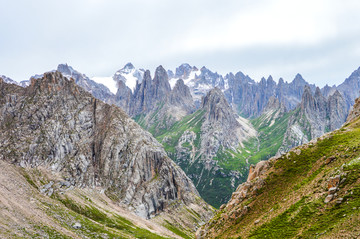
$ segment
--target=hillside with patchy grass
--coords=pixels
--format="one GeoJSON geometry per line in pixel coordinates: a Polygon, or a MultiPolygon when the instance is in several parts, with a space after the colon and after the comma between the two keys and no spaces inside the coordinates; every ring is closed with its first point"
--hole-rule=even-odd
{"type": "Polygon", "coordinates": [[[162,143],[167,153],[185,172],[187,176],[191,178],[200,194],[207,202],[215,207],[218,207],[229,200],[232,192],[235,190],[237,185],[246,179],[247,171],[251,163],[257,163],[248,160],[248,156],[256,149],[257,145],[256,130],[251,126],[250,122],[236,115],[232,110],[220,90],[215,88],[209,92],[207,96],[203,99],[202,106],[198,111],[185,117],[181,120],[175,123],[172,127],[156,137],[158,141],[162,143]]]}
{"type": "Polygon", "coordinates": [[[197,228],[211,218],[214,209],[201,199],[192,182],[179,167],[166,154],[161,145],[147,132],[142,129],[119,108],[104,103],[98,100],[58,72],[50,72],[37,79],[33,78],[30,85],[25,88],[12,84],[7,84],[0,77],[0,237],[41,238],[156,238],[173,235],[186,238],[192,237],[197,228]],[[145,219],[153,219],[151,224],[145,219]]]}
{"type": "Polygon", "coordinates": [[[279,157],[258,163],[256,167],[251,169],[247,182],[241,184],[233,194],[231,199],[226,205],[222,206],[215,217],[207,224],[200,229],[197,234],[199,238],[347,238],[360,238],[360,232],[360,181],[360,118],[355,118],[340,129],[313,140],[307,144],[294,148],[290,152],[279,157]]]}

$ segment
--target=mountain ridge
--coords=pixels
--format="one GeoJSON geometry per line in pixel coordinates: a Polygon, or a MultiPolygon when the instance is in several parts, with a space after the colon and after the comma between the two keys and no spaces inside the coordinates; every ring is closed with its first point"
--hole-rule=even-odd
{"type": "MultiPolygon", "coordinates": [[[[143,130],[118,107],[108,105],[97,99],[75,84],[75,80],[68,80],[59,72],[44,73],[43,78],[37,79],[33,78],[29,87],[25,88],[7,84],[0,80],[2,119],[0,126],[2,145],[0,145],[1,159],[16,165],[24,167],[44,167],[55,173],[60,173],[69,184],[81,188],[102,188],[106,195],[124,205],[131,211],[144,218],[151,218],[168,208],[171,203],[177,201],[183,206],[201,203],[196,190],[192,183],[177,165],[169,159],[159,143],[148,133],[143,130]]],[[[206,211],[199,210],[199,215],[206,211]]]]}

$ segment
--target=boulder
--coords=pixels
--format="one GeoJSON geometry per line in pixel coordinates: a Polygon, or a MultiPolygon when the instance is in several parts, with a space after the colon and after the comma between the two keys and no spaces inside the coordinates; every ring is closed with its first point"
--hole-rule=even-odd
{"type": "Polygon", "coordinates": [[[340,179],[340,175],[336,175],[335,177],[331,177],[329,180],[328,185],[328,189],[332,188],[333,187],[337,187],[339,185],[340,179]]]}
{"type": "Polygon", "coordinates": [[[332,194],[329,195],[325,198],[324,203],[328,203],[333,199],[334,195],[332,194]]]}

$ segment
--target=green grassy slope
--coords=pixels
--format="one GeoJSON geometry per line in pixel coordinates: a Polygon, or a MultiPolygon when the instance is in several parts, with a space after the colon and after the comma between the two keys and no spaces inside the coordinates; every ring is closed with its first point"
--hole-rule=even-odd
{"type": "Polygon", "coordinates": [[[232,193],[238,185],[246,180],[250,165],[269,158],[275,155],[282,143],[283,137],[287,127],[288,119],[292,113],[288,113],[277,119],[271,124],[272,115],[270,119],[266,119],[262,116],[251,121],[259,133],[258,137],[251,138],[244,142],[242,147],[233,150],[220,148],[217,153],[213,158],[221,169],[220,171],[213,168],[209,170],[205,170],[205,164],[202,158],[199,150],[201,141],[201,127],[204,120],[203,116],[205,112],[203,110],[199,110],[177,122],[168,130],[164,130],[160,133],[155,135],[158,141],[162,143],[169,156],[178,164],[193,181],[202,197],[211,205],[218,208],[229,200],[232,193]],[[193,132],[196,138],[192,141],[186,141],[181,145],[184,150],[180,151],[176,148],[179,144],[180,137],[187,131],[193,132]]]}
{"type": "Polygon", "coordinates": [[[314,143],[310,143],[299,147],[275,161],[263,178],[265,185],[260,189],[250,194],[231,211],[239,216],[232,217],[226,209],[220,211],[207,227],[209,237],[226,238],[360,238],[360,232],[360,180],[360,119],[347,125],[343,128],[333,132],[314,143]],[[332,176],[340,175],[341,180],[334,199],[328,203],[323,202],[328,195],[328,182],[332,176]],[[339,198],[343,199],[341,203],[336,202],[339,198]]]}
{"type": "Polygon", "coordinates": [[[258,131],[259,147],[251,156],[253,162],[257,163],[261,160],[266,160],[275,155],[279,149],[283,142],[284,135],[287,129],[289,117],[295,112],[288,112],[283,115],[279,118],[273,119],[275,112],[268,120],[265,115],[263,115],[257,118],[252,120],[251,122],[256,130],[258,131]]]}
{"type": "Polygon", "coordinates": [[[213,168],[209,169],[205,169],[204,161],[202,160],[200,152],[201,136],[201,127],[204,120],[204,110],[199,110],[194,113],[177,122],[168,130],[157,136],[158,141],[162,143],[169,156],[178,164],[193,181],[199,192],[206,202],[217,208],[222,204],[227,202],[231,194],[238,184],[243,181],[247,171],[245,167],[245,154],[242,156],[240,151],[234,152],[227,150],[220,149],[213,159],[218,161],[218,165],[223,169],[221,171],[217,171],[213,168]],[[181,152],[176,148],[178,145],[181,137],[186,131],[193,132],[194,138],[181,144],[182,148],[181,152]],[[240,176],[232,177],[227,176],[233,171],[241,172],[240,176]]]}

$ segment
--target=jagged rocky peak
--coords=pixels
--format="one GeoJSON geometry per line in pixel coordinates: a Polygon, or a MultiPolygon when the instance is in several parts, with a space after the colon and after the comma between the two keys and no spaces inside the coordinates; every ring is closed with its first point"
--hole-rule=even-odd
{"type": "Polygon", "coordinates": [[[73,74],[74,70],[72,67],[67,64],[59,64],[57,68],[57,71],[61,72],[63,75],[67,75],[71,76],[73,74]]]}
{"type": "Polygon", "coordinates": [[[153,94],[152,94],[155,99],[162,100],[166,98],[170,93],[171,92],[171,88],[168,80],[168,76],[166,71],[161,65],[156,68],[155,75],[153,81],[153,94]]]}
{"type": "Polygon", "coordinates": [[[278,84],[279,85],[284,85],[285,83],[283,78],[280,78],[278,84]]]}
{"type": "Polygon", "coordinates": [[[121,69],[125,72],[129,72],[135,69],[134,65],[133,64],[129,62],[130,63],[128,63],[121,69]]]}
{"type": "Polygon", "coordinates": [[[322,112],[324,113],[322,114],[326,114],[327,106],[327,101],[325,97],[323,96],[319,87],[316,87],[315,93],[314,96],[314,100],[315,106],[317,111],[322,112]]]}
{"type": "Polygon", "coordinates": [[[234,114],[223,93],[220,89],[216,87],[209,91],[205,97],[203,97],[202,102],[201,108],[205,109],[208,114],[207,114],[209,122],[210,121],[219,121],[228,120],[232,118],[233,118],[233,114],[234,114]]]}
{"type": "Polygon", "coordinates": [[[174,78],[175,76],[174,72],[171,70],[167,70],[168,77],[170,78],[174,78]]]}
{"type": "Polygon", "coordinates": [[[173,106],[177,106],[185,109],[187,114],[192,113],[195,111],[195,106],[189,87],[185,85],[184,81],[182,79],[178,79],[176,83],[174,88],[172,90],[170,96],[170,105],[173,106]]]}
{"type": "Polygon", "coordinates": [[[354,120],[360,117],[360,98],[357,98],[355,101],[355,103],[352,108],[347,118],[346,122],[349,123],[354,120]]]}
{"type": "Polygon", "coordinates": [[[78,89],[75,85],[75,82],[73,78],[71,78],[68,80],[58,71],[54,72],[50,72],[44,73],[42,78],[32,78],[29,86],[26,90],[32,94],[33,94],[37,91],[40,91],[40,94],[44,92],[48,94],[55,93],[62,93],[66,94],[69,93],[76,94],[74,93],[79,93],[78,89]]]}
{"type": "Polygon", "coordinates": [[[198,69],[194,66],[190,66],[188,63],[185,63],[181,64],[177,69],[176,67],[175,76],[177,78],[187,79],[192,71],[197,71],[198,69]]]}
{"type": "MultiPolygon", "coordinates": [[[[73,78],[75,81],[75,83],[93,95],[94,97],[110,104],[114,103],[114,94],[105,86],[92,80],[84,74],[83,74],[76,70],[72,67],[66,64],[59,64],[57,68],[57,71],[61,73],[63,75],[69,78],[73,78]]],[[[36,77],[32,77],[35,78],[41,79],[43,75],[39,75],[36,77]]]]}
{"type": "Polygon", "coordinates": [[[333,94],[336,89],[336,86],[335,85],[331,86],[330,87],[327,83],[321,90],[322,94],[326,97],[327,97],[332,94],[333,94]]]}
{"type": "Polygon", "coordinates": [[[348,115],[347,109],[346,102],[344,98],[341,93],[337,90],[334,93],[328,97],[327,104],[327,114],[330,122],[329,125],[329,129],[332,131],[341,127],[346,120],[348,115]]]}
{"type": "Polygon", "coordinates": [[[128,63],[122,68],[115,73],[114,78],[116,78],[116,76],[121,75],[133,74],[136,70],[133,64],[129,62],[130,63],[128,63]]]}
{"type": "Polygon", "coordinates": [[[322,97],[322,95],[321,91],[319,87],[316,87],[315,93],[315,97],[322,97]]]}
{"type": "Polygon", "coordinates": [[[313,95],[309,86],[307,85],[305,85],[302,97],[301,104],[301,109],[306,110],[311,110],[315,108],[315,103],[313,95]]]}
{"type": "Polygon", "coordinates": [[[141,83],[143,79],[145,70],[141,69],[136,69],[132,63],[127,63],[124,67],[119,70],[114,74],[113,78],[117,83],[118,81],[119,88],[122,87],[127,87],[133,92],[135,89],[137,84],[141,83]],[[122,81],[125,84],[121,84],[122,81]]]}
{"type": "MultiPolygon", "coordinates": [[[[97,99],[57,71],[44,74],[43,78],[33,79],[30,86],[24,89],[20,87],[4,83],[0,84],[0,94],[5,95],[0,97],[0,159],[22,166],[35,168],[41,166],[76,187],[83,188],[97,188],[141,217],[150,218],[165,210],[171,210],[173,204],[185,206],[192,204],[198,204],[198,194],[194,186],[181,169],[172,161],[168,157],[162,147],[149,133],[145,131],[131,119],[119,108],[113,105],[108,105],[97,99]],[[10,105],[7,100],[13,100],[10,105]]],[[[201,208],[199,213],[205,212],[201,208]]]]}
{"type": "Polygon", "coordinates": [[[274,81],[272,76],[270,74],[269,77],[267,79],[267,85],[270,86],[272,86],[270,85],[276,86],[276,82],[274,81]]]}
{"type": "Polygon", "coordinates": [[[149,86],[151,85],[152,77],[151,79],[151,74],[149,70],[146,70],[144,74],[144,79],[143,79],[146,85],[149,86]]]}
{"type": "Polygon", "coordinates": [[[222,135],[222,139],[218,138],[220,144],[224,146],[224,148],[234,148],[238,147],[240,142],[249,137],[252,137],[256,135],[256,131],[251,127],[248,121],[238,116],[232,109],[225,98],[224,94],[220,89],[215,87],[214,89],[210,90],[207,94],[202,100],[202,109],[205,110],[205,121],[202,127],[202,131],[204,132],[203,140],[205,145],[215,134],[222,135]]]}
{"type": "Polygon", "coordinates": [[[287,150],[297,145],[308,142],[310,140],[319,137],[325,133],[340,128],[345,121],[347,116],[346,103],[339,91],[335,92],[326,99],[322,94],[319,88],[316,88],[314,96],[311,91],[310,86],[305,85],[299,111],[297,112],[289,118],[288,127],[284,137],[283,144],[287,150]]]}
{"type": "Polygon", "coordinates": [[[161,65],[157,67],[155,71],[154,82],[166,82],[164,81],[168,82],[168,75],[166,70],[164,69],[162,65],[161,65]]]}
{"type": "Polygon", "coordinates": [[[273,112],[278,111],[281,113],[285,113],[287,111],[285,106],[281,101],[280,103],[279,99],[274,96],[271,96],[268,101],[263,111],[263,113],[273,112]]]}
{"type": "Polygon", "coordinates": [[[300,85],[304,85],[308,83],[303,79],[302,75],[298,73],[295,77],[293,81],[292,82],[293,84],[300,85]]]}
{"type": "Polygon", "coordinates": [[[266,85],[266,80],[263,76],[260,81],[260,85],[266,85]]]}
{"type": "Polygon", "coordinates": [[[178,79],[176,83],[174,89],[173,87],[172,93],[173,95],[182,97],[188,98],[192,100],[192,96],[189,88],[184,82],[182,79],[178,79]]]}
{"type": "Polygon", "coordinates": [[[360,95],[360,67],[354,71],[344,82],[337,87],[338,90],[343,93],[347,104],[347,108],[349,109],[354,103],[356,98],[358,98],[360,95]]]}
{"type": "Polygon", "coordinates": [[[350,76],[345,80],[345,82],[347,81],[351,81],[353,79],[359,79],[360,77],[360,66],[358,69],[354,70],[350,76]]]}
{"type": "Polygon", "coordinates": [[[0,75],[0,79],[1,79],[6,83],[20,85],[17,81],[15,81],[8,77],[3,75],[0,75]]]}

